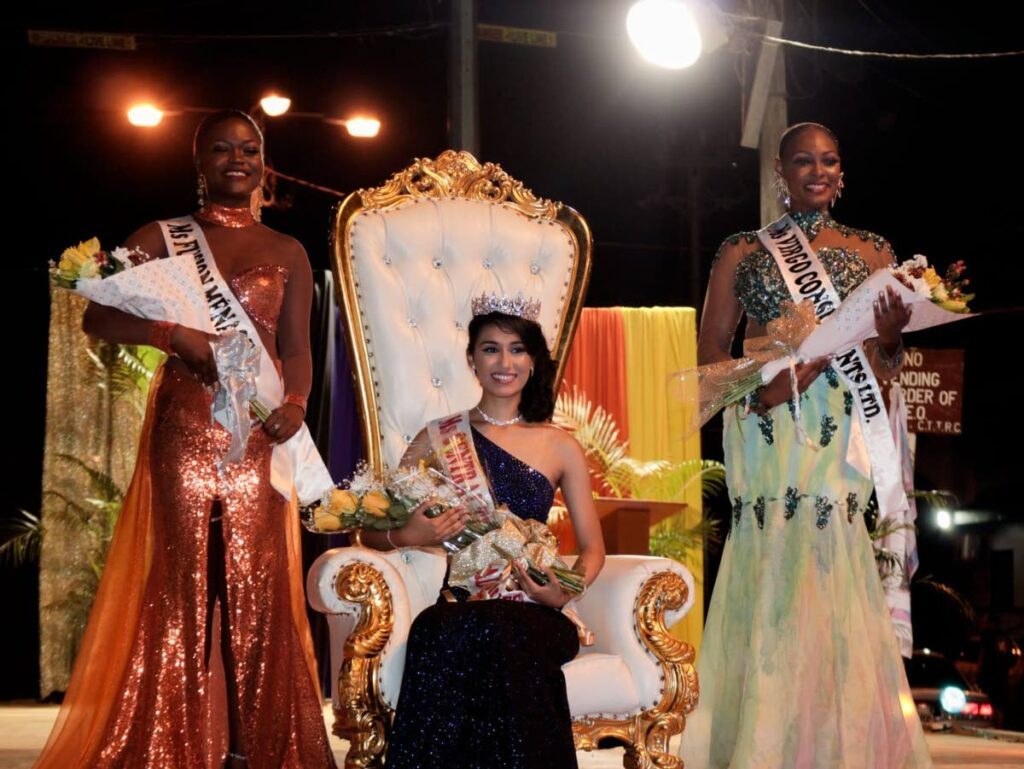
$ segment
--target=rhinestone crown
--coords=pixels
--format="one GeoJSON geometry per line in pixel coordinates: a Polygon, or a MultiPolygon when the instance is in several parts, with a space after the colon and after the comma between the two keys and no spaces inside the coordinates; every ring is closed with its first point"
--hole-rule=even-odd
{"type": "Polygon", "coordinates": [[[541,305],[540,301],[525,298],[520,292],[515,298],[504,295],[499,297],[495,292],[488,295],[484,293],[472,299],[471,307],[473,316],[483,315],[495,312],[518,317],[535,322],[539,316],[541,305]]]}

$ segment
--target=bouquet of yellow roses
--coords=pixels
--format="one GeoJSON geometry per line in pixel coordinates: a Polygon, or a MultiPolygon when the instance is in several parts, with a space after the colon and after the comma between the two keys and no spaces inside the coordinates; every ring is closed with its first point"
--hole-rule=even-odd
{"type": "Polygon", "coordinates": [[[301,520],[308,530],[318,533],[348,532],[362,528],[383,531],[401,528],[408,522],[414,509],[427,499],[436,500],[426,512],[427,517],[435,517],[451,507],[462,505],[470,512],[470,519],[463,531],[444,544],[446,551],[457,552],[500,525],[494,512],[472,495],[465,492],[442,473],[423,462],[418,466],[378,472],[364,462],[358,465],[355,475],[340,488],[332,488],[317,502],[300,509],[301,520]]]}
{"type": "Polygon", "coordinates": [[[52,281],[60,287],[73,290],[78,288],[80,281],[96,278],[105,278],[123,271],[131,267],[153,260],[151,256],[137,248],[131,250],[121,247],[108,251],[102,250],[99,239],[94,237],[63,250],[59,260],[50,260],[50,272],[52,281]]]}

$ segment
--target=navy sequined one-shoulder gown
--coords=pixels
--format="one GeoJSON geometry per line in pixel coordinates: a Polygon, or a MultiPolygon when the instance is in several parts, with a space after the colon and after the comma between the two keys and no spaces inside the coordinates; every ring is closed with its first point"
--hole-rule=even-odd
{"type": "MultiPolygon", "coordinates": [[[[541,605],[500,600],[448,602],[442,599],[417,617],[411,629],[402,684],[385,765],[390,769],[561,769],[577,767],[565,682],[560,666],[574,658],[579,648],[575,626],[557,610],[541,605]]],[[[546,477],[473,430],[473,436],[479,457],[489,477],[496,500],[521,517],[546,521],[554,493],[546,477]]]]}

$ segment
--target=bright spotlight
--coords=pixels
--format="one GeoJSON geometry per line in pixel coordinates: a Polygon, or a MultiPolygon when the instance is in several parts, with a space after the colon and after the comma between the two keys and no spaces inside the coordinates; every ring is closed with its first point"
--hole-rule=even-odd
{"type": "Polygon", "coordinates": [[[629,37],[644,59],[653,64],[670,69],[681,69],[692,65],[700,56],[702,49],[701,37],[695,17],[681,0],[642,0],[633,5],[627,14],[626,25],[629,37]]]}
{"type": "Polygon", "coordinates": [[[274,94],[272,94],[260,99],[260,105],[262,110],[267,116],[274,117],[282,115],[289,110],[291,103],[291,99],[274,94]]]}
{"type": "Polygon", "coordinates": [[[947,510],[941,509],[936,512],[936,525],[943,530],[951,530],[953,523],[951,513],[947,510]]]}
{"type": "Polygon", "coordinates": [[[127,111],[127,118],[131,124],[140,127],[156,127],[162,120],[164,112],[152,104],[147,103],[134,105],[127,111]]]}
{"type": "Polygon", "coordinates": [[[344,121],[345,128],[351,136],[361,138],[371,138],[377,136],[381,125],[380,121],[374,118],[361,116],[348,119],[344,121]]]}

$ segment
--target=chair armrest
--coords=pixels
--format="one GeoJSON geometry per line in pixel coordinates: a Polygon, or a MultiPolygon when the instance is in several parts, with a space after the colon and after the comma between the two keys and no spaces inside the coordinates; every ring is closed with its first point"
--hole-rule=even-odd
{"type": "Polygon", "coordinates": [[[618,655],[623,659],[633,678],[643,709],[657,708],[660,712],[689,711],[696,705],[698,693],[692,646],[670,635],[668,629],[692,608],[694,599],[693,576],[684,566],[673,560],[658,557],[617,555],[607,557],[603,570],[576,605],[582,619],[595,634],[595,645],[585,651],[618,655]]]}

